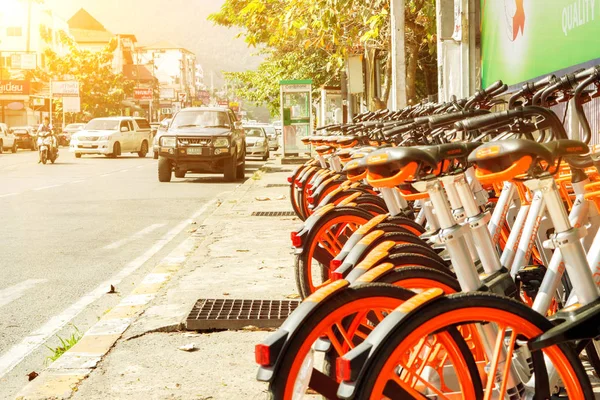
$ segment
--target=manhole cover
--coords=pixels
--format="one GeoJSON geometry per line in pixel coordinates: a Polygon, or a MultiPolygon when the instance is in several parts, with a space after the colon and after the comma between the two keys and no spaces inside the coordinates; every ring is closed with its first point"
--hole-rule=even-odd
{"type": "Polygon", "coordinates": [[[199,299],[193,308],[186,321],[186,328],[189,330],[201,330],[220,329],[237,330],[247,326],[251,325],[261,328],[278,328],[283,322],[300,304],[300,300],[253,300],[231,299],[199,299]]]}
{"type": "Polygon", "coordinates": [[[267,188],[282,187],[288,187],[291,185],[287,184],[267,184],[266,186],[267,188]]]}
{"type": "Polygon", "coordinates": [[[256,212],[252,212],[251,216],[268,217],[281,217],[292,216],[296,216],[296,214],[292,211],[254,211],[256,212]]]}

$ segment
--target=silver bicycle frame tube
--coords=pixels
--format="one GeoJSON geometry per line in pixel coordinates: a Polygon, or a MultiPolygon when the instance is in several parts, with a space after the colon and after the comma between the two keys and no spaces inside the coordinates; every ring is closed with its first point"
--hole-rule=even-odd
{"type": "Polygon", "coordinates": [[[456,189],[459,195],[464,208],[475,246],[485,272],[489,274],[499,271],[502,267],[486,223],[489,213],[481,213],[470,186],[467,182],[464,175],[458,175],[456,181],[456,189]]]}
{"type": "MultiPolygon", "coordinates": [[[[561,279],[564,272],[564,265],[561,251],[554,251],[543,280],[534,301],[532,309],[545,316],[550,307],[552,299],[556,294],[561,283],[561,279]]],[[[577,197],[569,216],[570,225],[573,227],[583,226],[588,217],[589,205],[586,201],[577,201],[577,197]]],[[[589,262],[590,253],[588,253],[588,260],[589,262]]],[[[600,246],[600,239],[597,244],[600,246]]],[[[583,196],[577,195],[578,198],[583,196]]]]}
{"type": "Polygon", "coordinates": [[[389,212],[391,216],[395,216],[401,214],[401,209],[399,203],[398,205],[397,197],[395,194],[395,188],[379,188],[380,191],[385,202],[389,212]]]}
{"type": "Polygon", "coordinates": [[[520,209],[517,215],[515,222],[508,238],[500,259],[502,266],[508,269],[512,266],[518,242],[521,236],[522,230],[529,212],[530,206],[529,204],[523,204],[520,209]]]}
{"type": "MultiPolygon", "coordinates": [[[[455,180],[456,176],[444,176],[440,180],[443,182],[445,191],[450,204],[455,221],[460,224],[464,223],[466,219],[465,212],[462,203],[455,186],[455,180]]],[[[473,261],[478,261],[479,259],[473,238],[470,233],[464,236],[465,242],[473,261]]]]}
{"type": "Polygon", "coordinates": [[[321,168],[327,169],[329,167],[324,157],[318,154],[317,153],[316,158],[319,162],[321,166],[321,168]]]}
{"type": "Polygon", "coordinates": [[[425,213],[427,221],[428,229],[429,231],[434,232],[439,231],[440,227],[437,217],[434,212],[432,202],[428,199],[423,202],[423,209],[425,213]]]}
{"type": "Polygon", "coordinates": [[[501,233],[502,227],[506,219],[515,191],[515,185],[509,182],[505,182],[505,183],[491,217],[488,227],[494,243],[498,243],[501,233]]]}
{"type": "Polygon", "coordinates": [[[336,172],[341,172],[343,168],[340,160],[338,156],[336,155],[332,155],[329,160],[331,168],[336,172]]]}
{"type": "Polygon", "coordinates": [[[510,273],[514,280],[520,268],[524,267],[530,258],[537,233],[540,223],[545,211],[545,207],[544,200],[541,193],[534,190],[533,197],[526,221],[524,225],[513,262],[511,264],[510,273]]]}
{"type": "Polygon", "coordinates": [[[587,260],[586,254],[580,240],[585,234],[585,228],[572,228],[566,211],[554,180],[551,176],[540,179],[531,180],[525,183],[530,189],[541,191],[547,206],[549,213],[557,232],[550,241],[545,243],[548,247],[559,249],[563,256],[566,270],[573,285],[574,291],[577,295],[579,301],[582,305],[586,305],[597,300],[600,296],[589,266],[587,260]]]}

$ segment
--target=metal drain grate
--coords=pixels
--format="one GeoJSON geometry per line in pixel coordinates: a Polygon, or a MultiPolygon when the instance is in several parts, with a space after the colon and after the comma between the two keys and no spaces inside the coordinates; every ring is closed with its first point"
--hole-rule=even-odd
{"type": "Polygon", "coordinates": [[[289,184],[267,184],[266,186],[267,188],[282,187],[288,187],[291,185],[289,184]]]}
{"type": "Polygon", "coordinates": [[[292,211],[254,211],[256,212],[252,212],[251,216],[268,217],[281,217],[296,216],[296,214],[292,211]]]}
{"type": "Polygon", "coordinates": [[[253,300],[231,299],[199,299],[188,316],[185,327],[189,330],[199,330],[222,329],[235,330],[251,325],[260,328],[278,328],[288,316],[297,308],[300,303],[298,300],[253,300]]]}

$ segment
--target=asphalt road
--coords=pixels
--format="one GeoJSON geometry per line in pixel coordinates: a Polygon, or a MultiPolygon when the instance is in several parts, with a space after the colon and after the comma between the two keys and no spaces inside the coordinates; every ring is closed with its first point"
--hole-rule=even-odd
{"type": "MultiPolygon", "coordinates": [[[[17,391],[27,383],[27,373],[42,370],[51,352],[47,347],[54,348],[60,343],[58,337],[68,337],[77,330],[83,333],[103,314],[130,293],[135,284],[175,247],[190,234],[190,218],[200,222],[216,205],[216,198],[244,182],[224,183],[222,175],[189,174],[185,179],[175,179],[169,184],[158,182],[156,161],[149,156],[143,160],[134,155],[111,159],[100,156],[90,156],[77,159],[62,147],[59,159],[55,165],[37,165],[37,153],[23,150],[15,154],[0,154],[0,399],[13,398],[17,391]],[[113,282],[118,294],[106,294],[113,282]]],[[[249,160],[246,165],[248,179],[263,162],[249,160]]]]}

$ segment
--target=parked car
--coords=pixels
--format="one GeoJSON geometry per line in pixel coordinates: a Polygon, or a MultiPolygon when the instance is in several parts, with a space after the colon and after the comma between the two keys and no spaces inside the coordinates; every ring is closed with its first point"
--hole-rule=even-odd
{"type": "Polygon", "coordinates": [[[246,136],[246,148],[247,150],[246,157],[255,156],[261,157],[264,162],[270,157],[269,149],[269,145],[266,131],[264,126],[258,125],[249,125],[244,127],[246,136]]]}
{"type": "Polygon", "coordinates": [[[86,123],[74,123],[66,126],[63,130],[63,132],[57,135],[59,146],[69,146],[72,135],[84,129],[86,123]]]}
{"type": "Polygon", "coordinates": [[[274,126],[269,125],[265,125],[264,128],[267,135],[268,140],[269,144],[269,149],[275,151],[279,150],[279,140],[278,135],[274,126]]]}
{"type": "Polygon", "coordinates": [[[27,126],[23,126],[19,127],[15,127],[11,129],[16,138],[17,143],[17,147],[23,149],[29,149],[33,151],[37,150],[37,135],[35,131],[31,127],[27,126]]]}
{"type": "Polygon", "coordinates": [[[154,123],[150,123],[152,135],[153,137],[154,138],[160,126],[160,123],[156,122],[154,123]]]}
{"type": "Polygon", "coordinates": [[[279,120],[272,122],[272,125],[275,129],[278,135],[281,135],[283,130],[283,125],[281,121],[279,120]]]}
{"type": "Polygon", "coordinates": [[[245,160],[246,148],[244,140],[244,129],[234,114],[229,108],[221,107],[195,107],[181,110],[173,118],[167,132],[156,134],[159,139],[158,178],[160,182],[170,182],[173,171],[177,178],[184,178],[187,172],[200,172],[223,173],[226,181],[234,181],[237,177],[242,178],[245,174],[245,160]]]}
{"type": "Polygon", "coordinates": [[[144,158],[148,152],[149,146],[152,139],[150,129],[140,127],[137,123],[143,123],[144,119],[128,117],[109,117],[105,118],[97,118],[92,120],[86,125],[84,129],[72,135],[70,145],[70,152],[74,153],[76,158],[80,158],[84,154],[102,154],[108,157],[116,157],[124,153],[137,153],[139,157],[144,158]]]}
{"type": "Polygon", "coordinates": [[[10,150],[15,154],[17,150],[17,141],[15,136],[5,123],[0,123],[0,154],[5,150],[10,150]]]}
{"type": "Polygon", "coordinates": [[[162,121],[161,122],[154,137],[153,142],[153,157],[154,159],[158,159],[159,153],[159,144],[160,136],[167,131],[170,124],[172,120],[171,118],[167,118],[162,121]]]}

